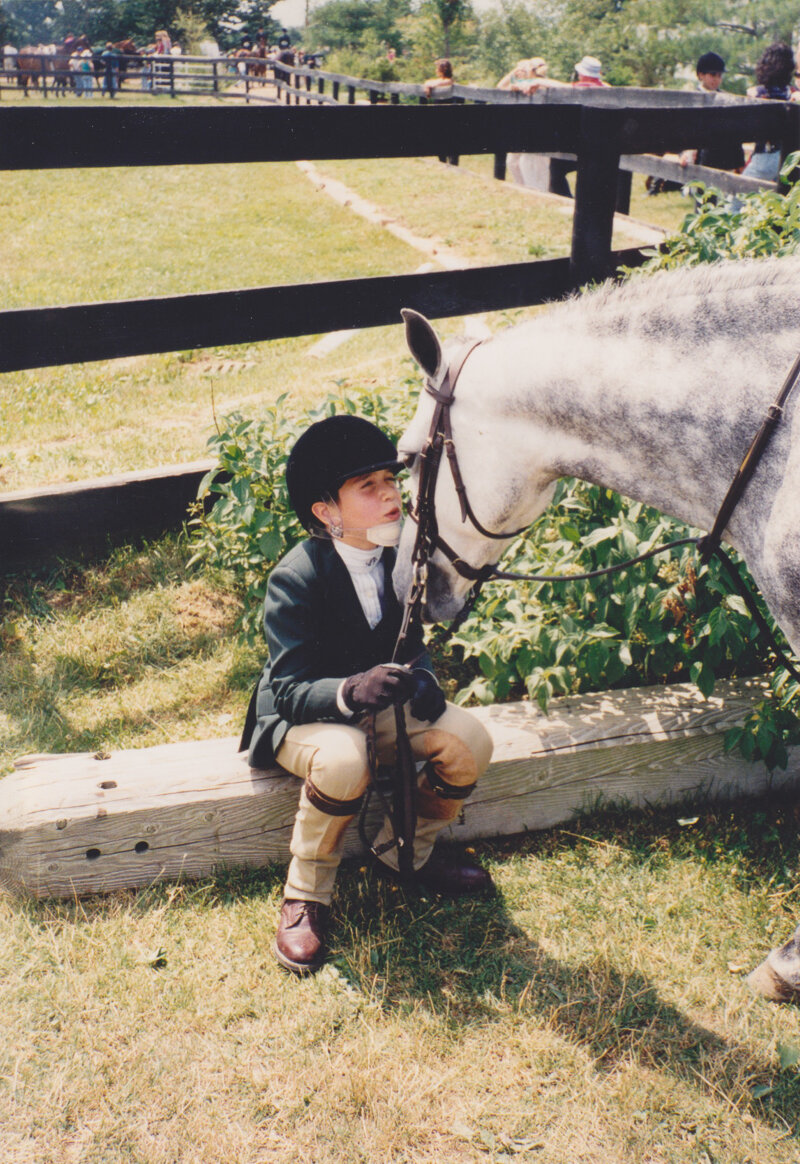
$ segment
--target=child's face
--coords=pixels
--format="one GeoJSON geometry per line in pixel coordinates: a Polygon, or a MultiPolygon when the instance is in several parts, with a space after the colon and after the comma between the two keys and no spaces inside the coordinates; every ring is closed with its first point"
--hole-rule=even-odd
{"type": "Polygon", "coordinates": [[[698,78],[701,85],[706,91],[717,91],[720,87],[723,76],[722,72],[709,72],[707,73],[699,73],[698,78]]]}
{"type": "Polygon", "coordinates": [[[312,513],[327,526],[338,523],[344,530],[341,540],[350,545],[365,549],[374,548],[376,544],[364,536],[370,527],[399,520],[401,513],[401,502],[400,493],[393,473],[387,469],[348,479],[340,488],[335,502],[317,502],[312,508],[312,513]]]}

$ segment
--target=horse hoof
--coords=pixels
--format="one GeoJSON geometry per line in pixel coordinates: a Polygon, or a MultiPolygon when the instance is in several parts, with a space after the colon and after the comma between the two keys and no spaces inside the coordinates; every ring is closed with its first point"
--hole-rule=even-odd
{"type": "Polygon", "coordinates": [[[745,980],[747,984],[753,992],[771,1001],[778,1002],[793,1002],[800,1003],[800,990],[796,989],[779,976],[766,959],[765,961],[749,974],[745,980]]]}

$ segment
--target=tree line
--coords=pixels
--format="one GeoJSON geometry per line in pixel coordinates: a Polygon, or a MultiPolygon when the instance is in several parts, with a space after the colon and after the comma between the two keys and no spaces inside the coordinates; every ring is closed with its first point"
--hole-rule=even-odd
{"type": "MultiPolygon", "coordinates": [[[[726,89],[741,92],[752,82],[755,65],[764,48],[775,40],[796,43],[800,29],[798,0],[499,0],[494,8],[478,10],[467,0],[308,0],[306,26],[292,31],[293,42],[309,51],[326,49],[327,65],[335,70],[382,80],[418,81],[431,73],[433,59],[446,55],[454,61],[457,81],[491,86],[521,58],[545,57],[551,77],[569,81],[575,62],[587,53],[602,59],[605,79],[615,85],[668,86],[685,83],[699,55],[712,49],[727,61],[726,89]]],[[[0,40],[17,45],[58,42],[70,33],[85,33],[93,44],[131,37],[139,46],[151,43],[155,29],[164,28],[190,52],[205,35],[226,51],[263,28],[270,42],[277,40],[280,25],[270,16],[271,0],[0,0],[0,40]]]]}
{"type": "Polygon", "coordinates": [[[764,49],[775,40],[796,44],[800,30],[800,10],[795,0],[655,0],[498,0],[496,7],[478,12],[469,0],[329,0],[312,10],[304,38],[329,49],[328,65],[377,79],[417,81],[431,72],[432,59],[445,55],[454,60],[457,81],[491,86],[520,59],[540,56],[546,59],[551,77],[570,81],[575,63],[587,53],[602,60],[605,79],[612,84],[653,87],[685,84],[702,52],[717,51],[727,61],[726,89],[743,92],[752,81],[756,63],[764,49]]]}
{"type": "Polygon", "coordinates": [[[70,34],[87,36],[92,44],[102,44],[130,38],[141,48],[152,43],[156,29],[164,29],[188,51],[193,51],[204,37],[216,41],[223,51],[239,45],[243,36],[255,37],[262,28],[270,40],[276,39],[281,27],[270,17],[271,2],[264,0],[0,0],[0,41],[17,46],[59,43],[70,34]]]}

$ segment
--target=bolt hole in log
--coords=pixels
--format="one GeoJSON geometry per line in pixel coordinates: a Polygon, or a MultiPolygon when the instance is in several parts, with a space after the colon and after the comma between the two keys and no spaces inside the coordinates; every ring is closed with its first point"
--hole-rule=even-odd
{"type": "Polygon", "coordinates": [[[99,787],[104,790],[116,788],[117,786],[117,782],[113,780],[109,780],[100,782],[99,787]]]}
{"type": "Polygon", "coordinates": [[[149,850],[149,843],[145,841],[139,841],[134,847],[134,851],[137,853],[143,853],[149,850]]]}
{"type": "Polygon", "coordinates": [[[95,860],[101,856],[101,850],[95,848],[91,848],[86,851],[86,856],[87,860],[91,861],[95,860]]]}

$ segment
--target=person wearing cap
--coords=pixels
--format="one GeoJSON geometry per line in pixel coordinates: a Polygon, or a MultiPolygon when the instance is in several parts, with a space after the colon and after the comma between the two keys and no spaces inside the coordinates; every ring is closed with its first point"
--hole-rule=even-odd
{"type": "MultiPolygon", "coordinates": [[[[696,164],[722,170],[740,172],[746,162],[741,144],[736,142],[721,142],[699,149],[684,149],[679,156],[680,165],[684,166],[696,164]]],[[[696,65],[697,83],[696,90],[702,93],[713,94],[720,101],[730,101],[731,97],[719,92],[726,66],[724,59],[717,53],[710,51],[700,55],[696,65]]]]}
{"type": "Polygon", "coordinates": [[[610,87],[607,82],[602,80],[602,65],[599,59],[586,55],[574,66],[576,78],[573,82],[573,87],[578,88],[601,87],[610,87]]]}
{"type": "MultiPolygon", "coordinates": [[[[395,704],[403,703],[406,728],[414,758],[425,765],[418,780],[417,825],[414,841],[414,883],[437,893],[481,893],[493,888],[489,874],[475,863],[432,853],[437,834],[456,818],[490,759],[492,741],[480,721],[465,709],[447,703],[437,682],[418,627],[412,627],[395,662],[390,664],[403,614],[390,581],[401,524],[401,500],[395,476],[402,467],[391,439],[365,418],[339,414],[312,424],[296,441],[286,464],[286,481],[290,502],[310,537],[293,548],[270,572],[263,621],[270,656],[253,695],[242,739],[251,767],[268,768],[275,762],[304,781],[290,843],[291,857],[273,952],[283,967],[300,975],[317,970],[324,960],[331,899],[347,827],[359,811],[370,777],[367,736],[373,725],[377,761],[392,764],[396,737],[395,704]]],[[[399,879],[397,851],[388,819],[373,843],[374,871],[393,879],[399,879]]]]}

